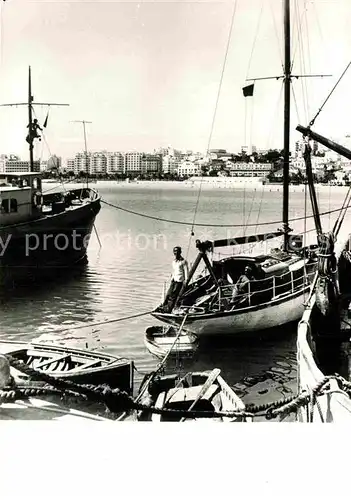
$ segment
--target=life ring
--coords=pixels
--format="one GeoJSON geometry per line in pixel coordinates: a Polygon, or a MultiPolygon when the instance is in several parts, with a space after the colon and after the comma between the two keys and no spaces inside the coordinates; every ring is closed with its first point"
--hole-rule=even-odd
{"type": "Polygon", "coordinates": [[[43,200],[42,193],[40,191],[36,191],[33,196],[33,205],[36,207],[38,207],[42,205],[43,204],[43,200]]]}

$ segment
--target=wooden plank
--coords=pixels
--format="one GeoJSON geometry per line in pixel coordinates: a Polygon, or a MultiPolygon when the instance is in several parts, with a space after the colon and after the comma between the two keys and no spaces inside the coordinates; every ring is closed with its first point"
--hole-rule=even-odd
{"type": "MultiPolygon", "coordinates": [[[[209,375],[206,381],[203,385],[198,393],[197,397],[195,399],[188,410],[189,411],[193,410],[193,409],[198,401],[203,397],[209,388],[217,378],[219,375],[221,370],[216,368],[212,370],[212,371],[209,375]]],[[[182,417],[180,421],[181,422],[185,422],[183,421],[187,418],[186,417],[182,417]]]]}
{"type": "Polygon", "coordinates": [[[56,362],[65,360],[70,358],[70,355],[65,354],[65,355],[54,358],[52,358],[49,360],[44,361],[38,364],[35,368],[35,369],[39,369],[45,366],[47,366],[56,362]]]}
{"type": "Polygon", "coordinates": [[[101,360],[93,360],[95,361],[91,361],[76,367],[69,371],[71,372],[74,370],[86,370],[87,368],[91,368],[99,364],[101,364],[101,360]]]}

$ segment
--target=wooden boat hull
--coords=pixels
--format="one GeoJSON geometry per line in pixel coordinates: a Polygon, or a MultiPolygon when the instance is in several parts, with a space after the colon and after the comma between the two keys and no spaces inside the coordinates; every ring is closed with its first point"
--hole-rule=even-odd
{"type": "MultiPolygon", "coordinates": [[[[133,390],[133,384],[134,366],[133,361],[123,358],[118,358],[109,354],[98,352],[71,348],[62,346],[34,344],[30,344],[23,342],[10,342],[0,341],[0,352],[3,354],[9,354],[17,360],[22,361],[28,366],[36,370],[41,371],[53,377],[71,381],[80,384],[91,384],[95,385],[106,384],[113,388],[118,388],[131,394],[133,390]]],[[[22,383],[29,379],[26,375],[15,373],[13,377],[22,383]]]]}
{"type": "MultiPolygon", "coordinates": [[[[158,408],[179,409],[188,410],[191,406],[201,389],[208,379],[211,373],[209,370],[204,372],[195,372],[189,373],[182,379],[183,381],[180,386],[176,375],[167,375],[155,378],[145,392],[143,384],[139,392],[144,395],[139,402],[158,408]]],[[[229,386],[219,374],[216,379],[208,388],[202,398],[193,409],[203,410],[228,411],[242,411],[246,408],[242,401],[229,386]]],[[[180,421],[181,416],[160,415],[146,410],[137,414],[137,419],[143,421],[151,421],[155,422],[164,421],[180,421]]],[[[218,417],[205,420],[218,421],[238,422],[243,421],[243,417],[218,417]]],[[[200,420],[197,418],[192,418],[186,420],[200,420]]]]}
{"type": "MultiPolygon", "coordinates": [[[[309,393],[323,380],[325,376],[318,367],[310,345],[313,326],[311,320],[315,304],[315,296],[313,296],[310,304],[306,309],[300,322],[298,327],[297,350],[298,378],[298,385],[299,391],[308,391],[309,393]]],[[[301,407],[298,412],[298,420],[301,422],[311,422],[313,413],[313,422],[333,422],[338,423],[351,421],[351,401],[347,394],[341,392],[337,383],[335,380],[330,380],[330,391],[326,394],[317,397],[317,404],[301,407]]]]}
{"type": "MultiPolygon", "coordinates": [[[[186,322],[186,329],[191,332],[197,335],[203,335],[226,334],[235,335],[267,330],[290,322],[297,321],[301,318],[304,310],[304,303],[308,295],[309,287],[305,289],[271,301],[262,304],[226,312],[218,312],[203,314],[189,313],[186,322]]],[[[153,316],[161,321],[173,324],[180,325],[184,316],[183,314],[153,312],[153,316]]]]}
{"type": "Polygon", "coordinates": [[[52,213],[26,222],[0,227],[0,238],[2,242],[8,242],[6,247],[0,256],[0,274],[2,281],[9,277],[25,278],[44,270],[44,272],[69,266],[85,258],[89,240],[95,219],[101,208],[99,196],[94,192],[93,199],[78,205],[73,205],[57,213],[52,213]]]}
{"type": "Polygon", "coordinates": [[[184,332],[185,333],[180,335],[176,342],[175,341],[178,330],[170,326],[154,326],[147,328],[145,333],[144,340],[145,345],[149,352],[157,357],[161,358],[165,356],[171,348],[170,355],[181,355],[183,356],[192,354],[197,349],[199,342],[197,337],[193,334],[184,332]]]}

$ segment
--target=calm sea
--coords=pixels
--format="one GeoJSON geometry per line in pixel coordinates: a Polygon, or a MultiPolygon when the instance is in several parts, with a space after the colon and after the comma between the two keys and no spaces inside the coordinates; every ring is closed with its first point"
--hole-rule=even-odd
{"type": "MultiPolygon", "coordinates": [[[[91,327],[90,324],[125,317],[152,310],[161,301],[164,283],[170,278],[173,245],[181,245],[189,261],[193,261],[196,254],[195,240],[239,235],[243,232],[238,228],[209,228],[196,226],[191,238],[191,225],[196,207],[196,222],[203,224],[226,224],[230,225],[253,224],[246,234],[269,229],[276,230],[279,225],[259,226],[259,221],[281,221],[282,188],[271,187],[203,188],[199,198],[198,188],[176,184],[99,182],[96,186],[103,200],[111,204],[102,203],[102,208],[96,220],[96,228],[102,247],[94,232],[90,241],[87,264],[52,281],[14,289],[9,293],[1,295],[0,339],[21,340],[32,340],[42,336],[73,346],[96,348],[134,359],[137,368],[136,383],[159,362],[149,354],[143,343],[144,329],[158,322],[149,315],[138,318],[91,327]],[[181,225],[138,216],[110,206],[114,205],[154,217],[187,222],[181,225]],[[85,326],[77,330],[71,327],[85,326]]],[[[172,360],[167,369],[177,370],[221,368],[222,374],[229,384],[240,386],[247,401],[258,401],[261,396],[269,394],[277,397],[295,390],[296,367],[295,362],[296,327],[292,327],[244,340],[232,338],[204,341],[192,358],[172,360]]],[[[321,211],[327,211],[341,206],[346,189],[322,187],[318,192],[321,211]]],[[[291,189],[290,218],[302,217],[307,209],[311,213],[310,206],[301,186],[291,189]]],[[[290,223],[296,231],[313,229],[313,219],[308,219],[307,225],[303,220],[290,223]]],[[[333,222],[337,214],[322,218],[326,230],[333,222]]]]}

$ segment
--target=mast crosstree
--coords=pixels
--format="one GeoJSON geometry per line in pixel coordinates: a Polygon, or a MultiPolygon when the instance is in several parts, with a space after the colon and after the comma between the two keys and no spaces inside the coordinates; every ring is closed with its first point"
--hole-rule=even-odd
{"type": "Polygon", "coordinates": [[[33,105],[50,106],[69,106],[69,104],[55,103],[50,103],[34,102],[34,98],[32,94],[31,75],[31,68],[29,65],[28,78],[28,101],[24,103],[19,103],[1,104],[0,106],[28,106],[28,127],[29,131],[26,139],[29,144],[30,171],[33,172],[34,168],[34,160],[33,155],[34,143],[34,139],[39,137],[37,133],[37,129],[40,128],[36,121],[33,121],[33,105]]]}

